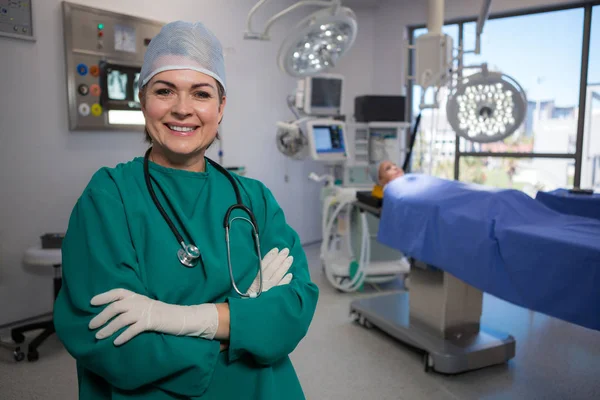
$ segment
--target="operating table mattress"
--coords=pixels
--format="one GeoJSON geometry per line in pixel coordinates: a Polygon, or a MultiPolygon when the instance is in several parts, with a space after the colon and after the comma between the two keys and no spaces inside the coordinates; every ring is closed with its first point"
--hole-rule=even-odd
{"type": "Polygon", "coordinates": [[[408,174],[389,183],[385,189],[378,236],[380,242],[418,260],[448,272],[478,289],[518,305],[596,330],[600,330],[600,220],[558,213],[520,191],[498,189],[446,180],[419,174],[408,174]]]}

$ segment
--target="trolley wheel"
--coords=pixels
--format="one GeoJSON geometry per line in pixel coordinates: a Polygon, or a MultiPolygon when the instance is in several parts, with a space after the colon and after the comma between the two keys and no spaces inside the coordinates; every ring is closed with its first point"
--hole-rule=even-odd
{"type": "Polygon", "coordinates": [[[423,355],[424,371],[427,373],[433,370],[433,360],[429,353],[426,353],[423,355]]]}
{"type": "Polygon", "coordinates": [[[35,350],[33,350],[28,352],[27,357],[28,361],[33,362],[38,360],[39,358],[39,353],[35,350]]]}
{"type": "Polygon", "coordinates": [[[18,344],[20,344],[24,342],[25,341],[25,337],[22,333],[14,331],[11,332],[11,337],[14,342],[18,344]]]}
{"type": "MultiPolygon", "coordinates": [[[[335,277],[336,284],[339,286],[343,286],[343,285],[346,280],[346,278],[342,277],[335,277]]],[[[335,287],[335,290],[339,293],[346,293],[346,292],[338,287],[335,287]]]]}
{"type": "Polygon", "coordinates": [[[363,315],[358,315],[358,317],[357,319],[359,324],[363,327],[367,329],[371,329],[373,327],[372,323],[367,320],[363,315]]]}
{"type": "Polygon", "coordinates": [[[24,360],[25,358],[25,353],[20,350],[20,347],[17,347],[13,352],[13,354],[15,361],[20,362],[24,360]]]}

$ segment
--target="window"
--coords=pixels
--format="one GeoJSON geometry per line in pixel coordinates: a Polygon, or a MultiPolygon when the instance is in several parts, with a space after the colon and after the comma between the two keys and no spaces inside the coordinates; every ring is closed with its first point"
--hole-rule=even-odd
{"type": "Polygon", "coordinates": [[[600,189],[600,47],[600,6],[593,7],[590,36],[590,46],[588,74],[586,93],[586,104],[582,156],[581,187],[588,188],[600,189]]]}
{"type": "MultiPolygon", "coordinates": [[[[415,144],[412,158],[414,171],[422,171],[441,178],[453,179],[454,173],[455,142],[456,136],[447,120],[444,101],[440,107],[436,109],[427,108],[422,111],[418,140],[415,144]]],[[[419,107],[423,91],[420,86],[413,86],[412,101],[413,115],[418,115],[421,111],[419,107]]],[[[449,35],[453,41],[453,47],[457,47],[459,43],[459,28],[458,24],[443,26],[442,33],[449,35]]],[[[431,87],[426,93],[424,100],[427,104],[432,104],[434,91],[431,87]]],[[[440,88],[439,99],[447,98],[449,91],[445,88],[440,88]]],[[[413,32],[415,38],[425,33],[427,29],[418,29],[413,32]]]]}
{"type": "Polygon", "coordinates": [[[482,184],[502,188],[509,188],[522,190],[533,197],[538,190],[548,191],[573,186],[574,170],[574,160],[564,159],[530,158],[484,157],[460,157],[459,181],[482,184]]]}
{"type": "MultiPolygon", "coordinates": [[[[464,58],[465,65],[474,65],[486,62],[490,70],[507,74],[517,81],[525,90],[528,102],[527,115],[523,124],[515,133],[501,142],[482,144],[461,140],[461,151],[537,153],[574,154],[577,129],[580,73],[581,69],[584,9],[574,9],[490,20],[486,22],[481,40],[481,55],[466,54],[464,58]]],[[[464,23],[464,41],[467,48],[474,47],[476,35],[476,22],[464,23]]],[[[466,70],[465,77],[472,72],[466,70]]]]}
{"type": "MultiPolygon", "coordinates": [[[[600,5],[583,4],[549,8],[543,11],[492,17],[486,22],[481,40],[481,55],[474,54],[476,34],[476,19],[468,19],[444,26],[443,32],[452,36],[457,47],[461,37],[466,54],[463,59],[465,67],[487,63],[489,69],[506,74],[519,83],[526,93],[528,105],[525,121],[515,133],[502,141],[491,143],[476,143],[457,137],[449,125],[445,113],[447,93],[439,93],[440,108],[423,110],[419,135],[415,144],[412,161],[413,170],[448,179],[457,179],[504,188],[516,188],[533,195],[538,190],[551,190],[561,187],[594,187],[600,189],[600,5]],[[589,62],[583,65],[586,33],[590,32],[589,62]],[[581,93],[585,93],[585,122],[580,116],[581,93]],[[582,84],[582,77],[587,68],[587,87],[582,84]],[[583,139],[582,151],[578,151],[577,143],[583,139]]],[[[420,88],[414,85],[410,90],[412,119],[419,114],[420,88]]],[[[413,38],[427,31],[422,26],[412,29],[413,38]]],[[[462,75],[466,76],[479,71],[465,68],[462,75]]]]}

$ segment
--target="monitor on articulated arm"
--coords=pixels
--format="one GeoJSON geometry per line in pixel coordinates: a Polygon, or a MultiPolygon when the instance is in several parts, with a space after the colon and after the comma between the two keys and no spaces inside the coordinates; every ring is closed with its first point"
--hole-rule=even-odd
{"type": "Polygon", "coordinates": [[[336,116],[341,115],[343,96],[343,87],[344,79],[342,75],[332,74],[321,74],[315,76],[309,77],[299,80],[296,95],[296,106],[304,111],[305,114],[315,116],[336,116]]]}

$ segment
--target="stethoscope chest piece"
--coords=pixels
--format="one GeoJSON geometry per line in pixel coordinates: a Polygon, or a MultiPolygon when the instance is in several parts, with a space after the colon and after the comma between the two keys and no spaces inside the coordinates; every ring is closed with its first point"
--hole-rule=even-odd
{"type": "Polygon", "coordinates": [[[191,268],[197,266],[197,261],[200,256],[200,252],[198,248],[192,244],[188,244],[178,250],[177,254],[180,261],[183,265],[191,268]]]}

